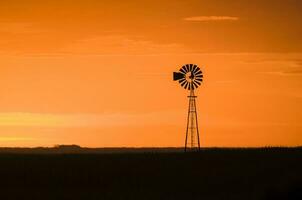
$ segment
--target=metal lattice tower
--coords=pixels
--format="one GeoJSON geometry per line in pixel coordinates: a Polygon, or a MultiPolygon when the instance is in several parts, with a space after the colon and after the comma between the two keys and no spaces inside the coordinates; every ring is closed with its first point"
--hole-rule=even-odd
{"type": "Polygon", "coordinates": [[[189,106],[187,120],[186,136],[185,143],[185,151],[189,150],[187,149],[194,150],[200,150],[200,141],[198,123],[197,113],[196,100],[197,96],[195,96],[195,89],[196,89],[200,86],[202,81],[203,81],[203,76],[202,72],[198,66],[193,64],[186,64],[181,68],[179,72],[174,72],[173,77],[174,81],[179,81],[182,87],[189,90],[190,92],[189,97],[188,95],[189,101],[189,106]]]}
{"type": "Polygon", "coordinates": [[[188,96],[189,100],[189,104],[187,122],[186,134],[185,145],[185,151],[187,151],[187,148],[196,149],[200,150],[200,142],[198,125],[197,110],[196,104],[196,100],[197,96],[194,95],[194,91],[192,88],[190,91],[190,95],[188,96]]]}

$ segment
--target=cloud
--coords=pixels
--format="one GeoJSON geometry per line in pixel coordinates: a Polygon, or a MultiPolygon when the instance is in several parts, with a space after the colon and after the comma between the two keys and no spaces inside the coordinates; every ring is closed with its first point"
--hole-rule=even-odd
{"type": "Polygon", "coordinates": [[[302,75],[302,69],[298,69],[294,70],[290,70],[280,71],[276,71],[264,72],[262,73],[275,75],[286,76],[298,76],[302,75]]]}
{"type": "Polygon", "coordinates": [[[4,33],[19,34],[31,34],[41,32],[36,29],[32,27],[34,27],[32,23],[18,22],[0,22],[0,33],[4,33]]]}
{"type": "Polygon", "coordinates": [[[295,65],[296,63],[296,67],[301,67],[302,69],[302,59],[297,59],[295,65]]]}
{"type": "Polygon", "coordinates": [[[218,21],[238,21],[239,19],[238,17],[228,16],[196,16],[192,17],[189,17],[182,19],[186,21],[201,22],[218,21]]]}
{"type": "Polygon", "coordinates": [[[277,64],[287,66],[282,68],[285,68],[282,70],[270,71],[264,72],[262,73],[269,74],[283,76],[301,76],[302,74],[302,63],[300,59],[295,59],[297,60],[286,60],[282,62],[283,61],[276,62],[277,64]]]}
{"type": "Polygon", "coordinates": [[[19,141],[29,141],[36,140],[35,138],[23,137],[0,137],[0,142],[9,142],[14,141],[12,142],[19,141]]]}
{"type": "Polygon", "coordinates": [[[302,75],[302,69],[295,69],[291,70],[283,71],[283,74],[290,75],[302,75]]]}
{"type": "Polygon", "coordinates": [[[138,37],[134,38],[130,38],[125,35],[98,35],[100,36],[83,39],[66,45],[60,49],[60,52],[70,54],[81,54],[112,55],[135,55],[139,54],[148,55],[168,54],[179,53],[187,53],[192,51],[186,47],[182,44],[174,43],[158,43],[148,40],[144,40],[138,37]]]}
{"type": "Polygon", "coordinates": [[[141,113],[134,114],[130,113],[114,113],[92,114],[46,114],[34,113],[0,113],[0,127],[50,127],[61,128],[84,127],[97,127],[120,126],[131,126],[139,124],[147,125],[166,124],[170,125],[175,123],[181,119],[182,113],[179,111],[159,111],[161,112],[141,113]]]}

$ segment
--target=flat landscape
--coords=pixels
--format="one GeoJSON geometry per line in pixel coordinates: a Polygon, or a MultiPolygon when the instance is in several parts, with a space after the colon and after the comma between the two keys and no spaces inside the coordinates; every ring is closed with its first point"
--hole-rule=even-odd
{"type": "Polygon", "coordinates": [[[0,155],[1,199],[302,199],[302,148],[221,149],[217,148],[204,149],[200,152],[183,153],[182,149],[112,149],[52,148],[48,149],[40,148],[38,149],[0,149],[0,155]]]}

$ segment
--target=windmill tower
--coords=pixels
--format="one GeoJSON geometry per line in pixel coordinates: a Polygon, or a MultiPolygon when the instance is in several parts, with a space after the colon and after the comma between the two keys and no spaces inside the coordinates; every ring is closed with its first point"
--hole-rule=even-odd
{"type": "Polygon", "coordinates": [[[173,79],[174,81],[178,81],[183,88],[187,90],[189,90],[189,106],[187,120],[187,124],[185,142],[185,150],[186,152],[189,148],[192,150],[200,150],[200,142],[199,131],[197,114],[196,101],[197,96],[195,96],[195,91],[201,84],[203,80],[203,76],[202,72],[198,66],[193,64],[186,64],[178,71],[180,72],[174,72],[173,75],[173,79]]]}

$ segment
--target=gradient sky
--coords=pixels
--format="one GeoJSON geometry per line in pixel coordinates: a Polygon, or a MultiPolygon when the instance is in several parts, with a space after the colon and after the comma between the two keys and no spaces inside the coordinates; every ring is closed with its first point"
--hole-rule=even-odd
{"type": "Polygon", "coordinates": [[[205,80],[203,86],[197,91],[201,138],[201,145],[206,146],[293,146],[302,145],[302,28],[301,19],[302,1],[296,0],[174,0],[169,1],[143,0],[112,1],[104,0],[0,0],[0,146],[52,146],[56,144],[77,144],[90,147],[103,147],[184,146],[187,105],[187,92],[172,80],[172,72],[178,70],[184,63],[197,63],[204,72],[205,80]]]}

